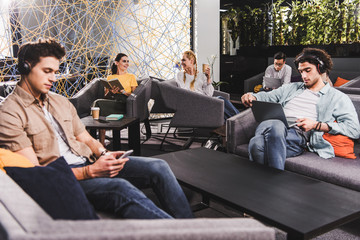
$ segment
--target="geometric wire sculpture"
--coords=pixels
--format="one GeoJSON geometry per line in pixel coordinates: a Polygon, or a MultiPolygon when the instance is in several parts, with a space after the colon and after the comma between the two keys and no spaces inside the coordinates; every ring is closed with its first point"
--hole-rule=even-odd
{"type": "Polygon", "coordinates": [[[130,62],[129,72],[134,74],[139,78],[151,75],[166,79],[174,77],[182,52],[191,48],[190,40],[191,16],[191,0],[54,0],[7,0],[12,2],[7,6],[0,7],[0,81],[16,79],[17,49],[23,42],[35,41],[39,38],[53,37],[65,46],[67,53],[60,66],[59,80],[53,87],[52,91],[59,93],[67,97],[71,97],[91,80],[98,77],[106,77],[109,73],[109,66],[119,51],[125,53],[129,56],[130,62]]]}

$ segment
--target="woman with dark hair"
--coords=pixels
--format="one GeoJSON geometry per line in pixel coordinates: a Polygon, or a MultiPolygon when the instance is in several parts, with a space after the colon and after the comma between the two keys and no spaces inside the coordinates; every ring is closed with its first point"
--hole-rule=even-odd
{"type": "MultiPolygon", "coordinates": [[[[111,66],[111,70],[112,74],[107,77],[107,80],[118,79],[123,87],[121,90],[117,87],[111,89],[105,88],[104,98],[114,100],[116,101],[102,101],[98,102],[98,104],[102,110],[104,115],[108,115],[113,113],[122,114],[126,114],[126,99],[136,88],[138,86],[135,75],[127,72],[129,65],[129,60],[127,55],[123,53],[118,53],[114,61],[111,66]]],[[[101,143],[105,145],[105,130],[101,129],[99,132],[99,138],[101,143]]]]}
{"type": "Polygon", "coordinates": [[[105,92],[105,97],[114,99],[118,100],[122,99],[126,99],[136,88],[138,86],[135,75],[133,74],[128,73],[127,70],[129,66],[129,60],[127,55],[123,53],[119,53],[116,57],[114,62],[112,64],[111,69],[112,75],[107,76],[107,80],[118,79],[124,88],[124,89],[120,90],[119,88],[114,88],[110,90],[110,92],[107,88],[105,92]]]}

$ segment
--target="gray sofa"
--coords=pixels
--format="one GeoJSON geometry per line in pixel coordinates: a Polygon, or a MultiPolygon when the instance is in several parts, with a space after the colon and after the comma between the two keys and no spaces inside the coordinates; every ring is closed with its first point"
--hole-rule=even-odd
{"type": "Polygon", "coordinates": [[[337,89],[347,94],[360,94],[360,76],[346,83],[339,87],[337,87],[337,89]]]}
{"type": "MultiPolygon", "coordinates": [[[[327,182],[355,190],[360,192],[360,159],[359,155],[360,151],[360,146],[356,140],[355,147],[355,153],[357,157],[355,160],[336,157],[329,159],[324,159],[320,157],[315,153],[307,152],[299,156],[287,159],[285,165],[285,170],[291,171],[327,182]]],[[[228,152],[246,157],[248,157],[248,144],[250,139],[254,136],[255,130],[258,124],[255,120],[250,108],[239,114],[228,119],[226,123],[227,139],[227,148],[228,152]]],[[[351,99],[356,109],[358,116],[360,116],[360,95],[348,95],[351,99]]]]}
{"type": "MultiPolygon", "coordinates": [[[[347,83],[341,87],[345,87],[348,83],[350,86],[352,81],[357,80],[360,78],[360,71],[340,71],[334,70],[330,72],[329,77],[333,83],[335,83],[338,77],[339,77],[346,79],[351,81],[347,83]]],[[[256,85],[262,84],[263,78],[265,72],[262,72],[252,77],[245,80],[244,81],[244,93],[249,92],[253,92],[256,85]]],[[[293,68],[293,76],[301,76],[296,72],[298,71],[295,72],[293,68]]]]}
{"type": "Polygon", "coordinates": [[[53,239],[80,240],[122,239],[127,240],[134,239],[138,240],[193,239],[227,239],[232,240],[236,239],[267,240],[275,239],[275,234],[274,229],[265,226],[256,220],[247,218],[207,219],[169,220],[122,220],[118,219],[82,220],[54,220],[8,176],[0,169],[0,240],[49,240],[53,239]]]}
{"type": "MultiPolygon", "coordinates": [[[[338,77],[340,77],[349,80],[354,80],[360,76],[359,66],[360,62],[360,58],[332,58],[333,64],[333,70],[330,72],[329,77],[334,84],[338,77]]],[[[252,77],[244,80],[244,93],[249,92],[253,92],[256,85],[262,84],[262,78],[264,75],[264,71],[252,77]]],[[[292,69],[292,76],[300,76],[294,64],[294,58],[286,58],[286,62],[292,69]]],[[[268,60],[268,65],[273,64],[273,59],[271,56],[268,60]]]]}

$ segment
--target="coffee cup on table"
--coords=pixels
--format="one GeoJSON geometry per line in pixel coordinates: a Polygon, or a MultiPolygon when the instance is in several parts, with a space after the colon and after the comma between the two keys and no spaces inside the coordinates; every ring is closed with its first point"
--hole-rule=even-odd
{"type": "Polygon", "coordinates": [[[91,110],[91,112],[93,119],[99,119],[100,108],[98,107],[92,107],[91,110]]]}

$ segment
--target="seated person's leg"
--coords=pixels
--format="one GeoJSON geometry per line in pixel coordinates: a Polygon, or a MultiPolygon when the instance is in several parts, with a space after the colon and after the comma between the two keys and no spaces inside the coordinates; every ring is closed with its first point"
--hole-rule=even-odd
{"type": "Polygon", "coordinates": [[[135,157],[131,156],[129,161],[125,163],[124,169],[119,173],[118,177],[126,179],[139,189],[151,187],[154,191],[165,210],[171,215],[176,218],[189,218],[193,217],[192,211],[184,193],[167,163],[160,159],[140,157],[135,157]]]}
{"type": "Polygon", "coordinates": [[[239,113],[238,109],[228,100],[221,96],[218,96],[216,97],[224,101],[224,118],[225,120],[239,113]]]}
{"type": "Polygon", "coordinates": [[[267,120],[260,123],[256,130],[255,135],[250,141],[249,148],[250,159],[254,161],[259,163],[263,163],[271,167],[283,170],[284,168],[286,156],[286,143],[287,129],[285,125],[282,121],[278,120],[267,120]],[[257,153],[257,151],[262,151],[262,153],[257,153]],[[256,159],[261,158],[263,159],[256,159]]]}
{"type": "Polygon", "coordinates": [[[297,133],[294,128],[287,129],[284,123],[279,120],[268,120],[263,122],[258,126],[256,130],[255,135],[250,141],[249,146],[249,150],[250,160],[267,165],[271,167],[283,170],[285,165],[285,161],[287,157],[292,157],[297,156],[303,153],[306,146],[306,141],[304,137],[297,133]]]}
{"type": "Polygon", "coordinates": [[[145,196],[143,192],[135,187],[125,179],[117,178],[94,178],[91,179],[79,181],[88,199],[92,203],[96,210],[100,210],[117,214],[119,217],[129,219],[155,219],[170,218],[172,217],[160,209],[149,199],[145,196]]]}
{"type": "Polygon", "coordinates": [[[255,135],[254,137],[250,139],[249,145],[248,147],[249,157],[250,161],[253,161],[260,164],[266,165],[268,164],[263,161],[265,161],[264,150],[265,143],[263,135],[255,135]]]}
{"type": "Polygon", "coordinates": [[[287,135],[286,140],[287,149],[286,150],[286,158],[293,157],[300,155],[304,152],[307,147],[307,143],[306,138],[297,132],[294,128],[290,128],[287,135]]]}

